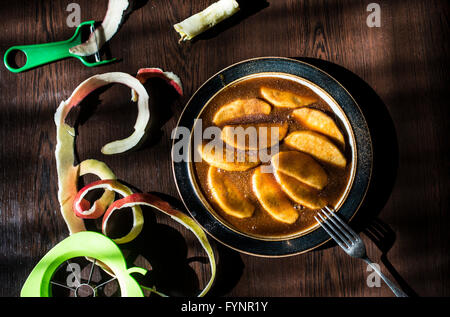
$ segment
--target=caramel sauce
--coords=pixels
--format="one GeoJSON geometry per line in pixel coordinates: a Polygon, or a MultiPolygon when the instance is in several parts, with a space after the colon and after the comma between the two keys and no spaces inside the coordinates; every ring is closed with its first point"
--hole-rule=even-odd
{"type": "MultiPolygon", "coordinates": [[[[340,200],[344,194],[351,174],[351,155],[348,143],[348,136],[339,119],[332,111],[330,106],[310,89],[293,80],[267,75],[242,80],[226,87],[210,100],[199,117],[202,121],[203,130],[214,125],[212,119],[216,111],[222,106],[238,98],[261,98],[259,88],[263,86],[288,91],[304,96],[317,97],[317,102],[309,106],[323,111],[332,117],[340,128],[346,140],[346,148],[339,147],[348,161],[345,169],[330,166],[319,162],[328,174],[328,184],[319,194],[327,200],[329,206],[335,206],[340,200]]],[[[253,236],[264,238],[281,238],[303,233],[317,226],[314,216],[317,211],[298,205],[293,202],[300,215],[296,222],[292,224],[288,224],[277,221],[268,214],[261,205],[253,192],[251,179],[254,169],[242,172],[223,171],[233,182],[245,196],[256,208],[252,217],[241,219],[229,215],[222,211],[213,198],[207,182],[207,174],[209,166],[205,161],[193,163],[193,173],[203,196],[214,210],[214,214],[224,223],[238,231],[253,236]]],[[[273,107],[270,115],[248,117],[232,122],[234,124],[263,123],[261,122],[282,123],[287,122],[289,126],[288,133],[306,129],[291,116],[293,109],[286,109],[273,107]]],[[[281,141],[279,145],[279,151],[292,150],[281,141]]]]}

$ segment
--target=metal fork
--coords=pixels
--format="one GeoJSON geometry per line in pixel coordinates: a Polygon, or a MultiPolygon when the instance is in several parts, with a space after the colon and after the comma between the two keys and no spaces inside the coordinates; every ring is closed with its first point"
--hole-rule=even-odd
{"type": "Polygon", "coordinates": [[[321,226],[335,241],[348,255],[364,260],[383,280],[397,297],[409,297],[383,274],[373,262],[367,256],[364,242],[357,233],[350,228],[342,219],[327,206],[317,213],[317,216],[314,216],[316,220],[321,226]]]}

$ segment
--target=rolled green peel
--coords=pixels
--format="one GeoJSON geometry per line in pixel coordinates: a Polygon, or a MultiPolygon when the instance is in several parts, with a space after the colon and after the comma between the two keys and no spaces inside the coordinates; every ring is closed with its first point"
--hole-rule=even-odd
{"type": "Polygon", "coordinates": [[[214,3],[202,11],[186,19],[181,22],[174,25],[175,30],[181,35],[180,41],[184,41],[189,40],[209,29],[239,11],[239,4],[234,0],[221,0],[215,3],[214,3]]]}

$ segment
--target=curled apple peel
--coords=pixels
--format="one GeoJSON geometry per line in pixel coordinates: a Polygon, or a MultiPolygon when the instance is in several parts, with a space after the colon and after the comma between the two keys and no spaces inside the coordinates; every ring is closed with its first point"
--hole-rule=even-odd
{"type": "Polygon", "coordinates": [[[211,275],[210,279],[198,296],[201,297],[205,295],[210,289],[214,281],[216,273],[216,264],[214,254],[206,235],[201,227],[191,218],[182,212],[174,208],[167,202],[154,195],[146,193],[136,193],[116,201],[110,205],[103,218],[102,228],[105,228],[109,218],[113,213],[123,208],[131,207],[132,208],[141,205],[149,206],[167,215],[188,229],[193,232],[207,254],[211,270],[211,275]]]}
{"type": "Polygon", "coordinates": [[[120,72],[113,72],[93,76],[87,79],[78,86],[67,100],[62,102],[55,113],[55,123],[62,125],[71,109],[76,106],[91,92],[105,85],[116,83],[123,84],[136,91],[139,97],[137,99],[138,113],[133,133],[128,137],[124,139],[111,142],[105,145],[101,150],[103,154],[115,154],[125,152],[135,147],[144,136],[149,124],[150,114],[148,104],[149,97],[143,85],[134,77],[128,74],[120,72]]]}
{"type": "MultiPolygon", "coordinates": [[[[116,179],[116,177],[105,163],[92,159],[88,159],[83,161],[79,164],[79,177],[88,174],[93,174],[97,175],[101,179],[116,179]]],[[[93,207],[97,210],[101,210],[105,211],[110,204],[114,201],[115,195],[114,191],[105,190],[102,196],[94,202],[93,207]]]]}
{"type": "Polygon", "coordinates": [[[131,208],[133,212],[133,224],[131,229],[128,234],[118,239],[112,239],[117,243],[124,243],[129,242],[136,238],[142,230],[143,226],[143,217],[140,205],[149,206],[167,215],[194,233],[208,256],[211,269],[211,277],[204,289],[200,292],[199,296],[205,295],[210,289],[215,278],[216,270],[216,266],[214,254],[210,244],[204,232],[198,224],[191,218],[177,209],[175,209],[167,202],[154,195],[145,193],[134,193],[126,186],[116,180],[99,180],[88,185],[79,191],[73,202],[73,208],[77,216],[83,218],[100,218],[103,214],[102,225],[102,231],[106,236],[106,228],[111,215],[125,208],[131,208]],[[83,199],[88,192],[100,188],[116,192],[125,197],[124,198],[114,201],[104,213],[100,210],[91,207],[89,202],[83,199]]]}
{"type": "MultiPolygon", "coordinates": [[[[159,68],[140,68],[137,73],[136,78],[143,84],[150,78],[161,78],[163,79],[176,90],[176,91],[181,97],[183,94],[183,89],[182,84],[180,79],[177,75],[172,72],[166,72],[159,68]]],[[[132,101],[138,101],[138,94],[133,88],[132,93],[132,101]]]]}
{"type": "MultiPolygon", "coordinates": [[[[61,208],[61,213],[67,225],[70,234],[86,230],[83,220],[77,217],[74,213],[72,208],[73,200],[77,193],[77,185],[79,176],[90,174],[94,174],[102,179],[115,179],[116,177],[106,164],[92,159],[83,161],[78,165],[74,165],[75,160],[74,149],[74,145],[75,133],[73,128],[64,123],[60,125],[58,121],[57,126],[57,143],[55,152],[58,176],[58,198],[61,208]]],[[[114,201],[114,193],[106,192],[95,203],[97,208],[105,210],[108,205],[114,201]]]]}
{"type": "Polygon", "coordinates": [[[87,41],[83,43],[76,46],[70,48],[69,51],[71,53],[80,56],[88,56],[97,53],[102,46],[113,37],[118,30],[123,19],[125,10],[129,7],[129,0],[109,0],[108,4],[108,8],[105,16],[102,22],[101,26],[97,27],[90,35],[87,41]]]}
{"type": "MultiPolygon", "coordinates": [[[[145,134],[150,116],[148,105],[148,95],[145,89],[137,79],[128,74],[115,72],[92,76],[80,84],[66,101],[62,101],[56,111],[54,119],[57,129],[57,143],[55,153],[58,177],[58,197],[61,207],[61,212],[71,234],[86,230],[83,220],[75,215],[72,209],[73,201],[78,191],[77,185],[79,176],[88,173],[93,173],[103,179],[116,179],[115,175],[105,164],[95,160],[84,161],[79,165],[75,165],[75,161],[74,146],[76,133],[74,128],[65,123],[66,118],[71,109],[77,105],[92,91],[102,86],[112,83],[119,83],[124,84],[137,91],[139,95],[138,102],[138,115],[134,133],[126,139],[112,142],[104,146],[102,150],[103,154],[111,154],[124,152],[136,146],[145,134]]],[[[105,210],[108,205],[112,202],[113,198],[106,196],[111,194],[105,193],[101,199],[96,202],[96,208],[105,210]]]]}
{"type": "MultiPolygon", "coordinates": [[[[205,295],[211,287],[215,278],[216,270],[216,265],[213,251],[204,232],[195,221],[183,213],[173,208],[166,202],[155,196],[148,194],[133,194],[129,188],[117,181],[114,174],[105,163],[90,158],[75,166],[75,129],[67,124],[65,120],[72,108],[76,106],[92,91],[102,86],[113,83],[122,83],[132,88],[134,100],[138,102],[138,115],[133,134],[127,138],[109,143],[101,149],[104,154],[122,153],[135,147],[139,144],[146,132],[150,116],[148,105],[148,95],[142,84],[147,78],[157,76],[163,78],[176,89],[177,93],[182,94],[181,80],[174,73],[165,72],[158,68],[145,68],[138,72],[138,79],[123,73],[109,73],[92,76],[79,85],[67,100],[61,102],[55,113],[54,119],[57,129],[57,141],[55,153],[58,177],[58,197],[61,207],[61,212],[71,234],[86,230],[83,219],[103,217],[102,226],[102,232],[106,235],[107,224],[112,214],[123,208],[131,207],[133,214],[133,224],[128,233],[121,237],[112,240],[119,244],[131,241],[138,236],[143,227],[143,217],[140,205],[150,206],[166,214],[193,232],[207,253],[211,268],[211,278],[199,296],[205,295]],[[97,175],[101,180],[89,184],[79,191],[77,189],[78,178],[89,173],[97,175]],[[106,190],[102,196],[92,204],[84,198],[89,191],[99,188],[106,190]],[[114,202],[115,193],[119,193],[123,198],[114,202]]],[[[104,264],[97,260],[97,265],[101,266],[107,273],[112,274],[111,270],[104,264]]]]}
{"type": "MultiPolygon", "coordinates": [[[[126,85],[136,92],[135,98],[138,108],[138,113],[133,133],[129,137],[106,144],[102,149],[102,153],[107,154],[121,153],[137,147],[147,132],[150,120],[150,113],[148,103],[149,97],[144,87],[139,80],[129,74],[118,72],[113,72],[92,76],[81,83],[67,100],[61,102],[55,113],[54,119],[57,129],[57,143],[55,153],[58,177],[58,197],[61,207],[61,212],[71,234],[77,232],[86,230],[82,218],[77,218],[72,209],[73,201],[78,191],[77,187],[78,177],[88,173],[96,174],[100,179],[116,179],[115,175],[104,163],[94,160],[83,161],[80,165],[75,165],[74,144],[76,134],[74,128],[64,122],[72,108],[78,105],[93,90],[112,83],[117,83],[126,85]]],[[[174,85],[181,89],[181,83],[175,74],[163,71],[155,68],[146,68],[153,71],[141,71],[142,77],[144,73],[156,73],[174,85]]],[[[94,209],[103,210],[112,202],[111,194],[106,191],[102,197],[94,203],[94,209]]]]}
{"type": "MultiPolygon", "coordinates": [[[[100,217],[104,214],[102,226],[102,231],[106,236],[106,224],[110,214],[108,213],[109,207],[105,214],[105,209],[99,208],[94,203],[91,207],[89,202],[83,198],[89,191],[97,189],[103,189],[118,193],[125,198],[133,193],[130,188],[116,180],[99,180],[83,187],[77,194],[73,201],[73,209],[77,217],[88,219],[95,219],[100,217]]],[[[131,207],[133,216],[133,222],[132,227],[128,233],[120,238],[111,239],[118,244],[121,244],[129,242],[136,238],[142,230],[143,226],[143,217],[141,208],[137,205],[131,207]]]]}

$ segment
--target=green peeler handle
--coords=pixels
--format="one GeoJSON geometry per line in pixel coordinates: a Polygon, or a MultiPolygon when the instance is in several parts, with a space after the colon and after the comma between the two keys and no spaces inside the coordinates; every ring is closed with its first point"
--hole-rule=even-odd
{"type": "Polygon", "coordinates": [[[81,28],[86,25],[92,26],[96,21],[87,21],[80,24],[77,28],[74,35],[69,40],[43,44],[27,45],[14,46],[9,48],[4,55],[4,63],[7,69],[15,73],[23,72],[32,68],[65,58],[71,57],[75,57],[82,61],[84,65],[90,67],[97,66],[108,63],[115,60],[115,59],[89,63],[84,57],[72,54],[68,51],[72,47],[81,44],[81,28]],[[20,51],[24,53],[26,57],[26,62],[22,67],[18,68],[10,64],[10,55],[16,51],[20,51]]]}

